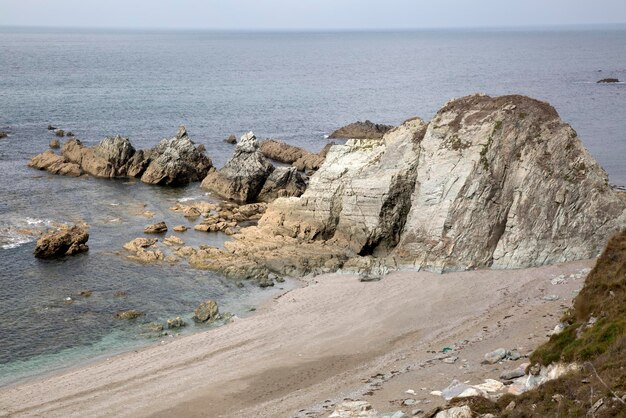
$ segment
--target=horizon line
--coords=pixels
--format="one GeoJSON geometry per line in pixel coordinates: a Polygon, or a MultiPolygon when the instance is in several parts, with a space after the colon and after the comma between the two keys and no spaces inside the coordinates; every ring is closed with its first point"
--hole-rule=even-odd
{"type": "Polygon", "coordinates": [[[569,23],[547,24],[525,24],[504,26],[498,25],[454,26],[435,26],[413,27],[383,28],[372,27],[352,28],[283,28],[279,27],[273,28],[262,27],[241,29],[236,28],[220,27],[211,28],[207,27],[152,27],[100,26],[59,26],[37,25],[6,25],[0,24],[0,29],[66,30],[121,31],[137,32],[142,31],[177,32],[221,32],[244,33],[327,33],[332,32],[336,33],[345,32],[404,32],[421,31],[478,30],[493,30],[502,31],[560,29],[586,29],[603,28],[626,29],[626,21],[617,23],[569,23]]]}

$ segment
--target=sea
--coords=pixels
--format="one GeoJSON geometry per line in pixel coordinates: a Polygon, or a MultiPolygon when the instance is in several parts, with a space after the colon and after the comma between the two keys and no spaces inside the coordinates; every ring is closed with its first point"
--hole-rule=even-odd
{"type": "MultiPolygon", "coordinates": [[[[234,151],[223,139],[252,130],[258,138],[275,138],[318,152],[326,143],[329,132],[348,123],[363,119],[394,125],[416,115],[429,120],[447,100],[479,92],[492,95],[523,94],[551,103],[576,130],[587,148],[608,173],[612,184],[626,187],[626,83],[598,84],[598,80],[610,77],[626,80],[626,26],[515,29],[323,32],[132,31],[16,28],[0,27],[0,130],[10,133],[0,144],[0,386],[167,340],[179,334],[203,331],[212,327],[192,323],[192,310],[205,299],[216,299],[222,310],[241,317],[252,314],[257,305],[298,284],[291,280],[267,290],[246,282],[242,286],[215,273],[191,269],[187,264],[142,265],[127,259],[121,247],[125,242],[142,235],[144,226],[163,219],[170,227],[184,222],[168,208],[179,202],[201,199],[218,201],[195,184],[181,188],[150,187],[135,180],[56,177],[27,167],[29,158],[47,149],[52,136],[48,124],[71,131],[87,145],[94,145],[106,136],[128,136],[136,148],[152,148],[160,139],[174,136],[178,126],[184,124],[195,143],[204,144],[216,167],[223,165],[234,151]],[[44,261],[33,258],[34,238],[28,231],[42,231],[58,223],[87,222],[91,227],[88,253],[60,260],[44,261]],[[163,322],[179,315],[190,325],[165,337],[147,334],[146,323],[163,322]],[[136,308],[146,315],[132,322],[113,318],[116,311],[136,308]],[[154,212],[154,218],[145,218],[144,211],[154,212]],[[91,297],[80,296],[90,290],[91,297]]],[[[189,231],[180,236],[190,245],[223,245],[228,236],[189,231]]]]}

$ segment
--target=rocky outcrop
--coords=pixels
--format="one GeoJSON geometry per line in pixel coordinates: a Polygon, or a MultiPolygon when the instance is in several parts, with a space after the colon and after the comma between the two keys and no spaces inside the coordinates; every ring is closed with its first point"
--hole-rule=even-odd
{"type": "Polygon", "coordinates": [[[546,103],[521,96],[492,97],[476,95],[448,102],[434,117],[421,143],[416,186],[411,196],[411,208],[402,237],[395,253],[400,263],[439,271],[486,267],[503,268],[519,268],[596,257],[602,249],[608,237],[626,223],[625,204],[608,185],[608,177],[583,146],[575,131],[560,119],[555,109],[546,103]]]}
{"type": "Polygon", "coordinates": [[[608,236],[626,224],[626,203],[609,187],[607,176],[584,148],[573,129],[562,121],[551,105],[521,96],[492,97],[476,95],[448,102],[428,125],[417,118],[407,121],[378,140],[355,140],[331,148],[322,167],[311,178],[307,191],[298,198],[280,198],[271,203],[258,226],[244,229],[225,245],[229,254],[281,274],[294,275],[332,271],[340,268],[383,271],[403,267],[441,271],[481,268],[520,268],[594,257],[600,252],[608,236]]]}
{"type": "Polygon", "coordinates": [[[60,156],[48,151],[32,158],[28,166],[48,171],[53,174],[70,175],[80,175],[84,173],[97,177],[106,178],[120,178],[133,177],[140,178],[144,183],[163,185],[183,185],[203,179],[212,167],[211,160],[200,151],[188,137],[184,127],[180,127],[176,137],[162,140],[157,146],[148,151],[136,150],[127,138],[119,136],[105,138],[99,144],[92,148],[84,146],[80,140],[72,138],[64,144],[60,156]]]}
{"type": "Polygon", "coordinates": [[[274,168],[261,153],[258,148],[258,143],[253,133],[249,133],[241,137],[240,141],[237,145],[233,156],[221,170],[210,172],[202,182],[202,187],[212,191],[224,198],[238,202],[251,202],[255,201],[266,180],[274,168]]]}
{"type": "Polygon", "coordinates": [[[368,120],[364,122],[359,121],[345,126],[333,132],[328,138],[347,139],[380,139],[388,132],[395,127],[381,124],[376,124],[368,120]]]}
{"type": "Polygon", "coordinates": [[[270,139],[266,139],[260,143],[260,150],[263,155],[268,158],[279,162],[292,165],[301,171],[317,170],[323,163],[329,148],[335,143],[327,144],[321,152],[316,154],[305,150],[305,149],[287,144],[281,141],[270,139]]]}
{"type": "Polygon", "coordinates": [[[75,226],[71,227],[64,227],[57,231],[46,234],[38,239],[34,253],[35,257],[46,259],[73,255],[88,251],[88,247],[86,244],[89,238],[89,234],[87,228],[82,226],[75,226]]]}

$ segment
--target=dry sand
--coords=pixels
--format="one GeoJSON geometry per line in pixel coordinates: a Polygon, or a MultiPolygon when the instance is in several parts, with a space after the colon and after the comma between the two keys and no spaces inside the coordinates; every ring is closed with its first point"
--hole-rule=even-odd
{"type": "Polygon", "coordinates": [[[261,307],[255,315],[207,332],[173,339],[163,344],[124,354],[73,370],[0,389],[0,416],[134,416],[271,417],[326,416],[334,404],[346,398],[369,400],[378,411],[428,409],[442,401],[428,393],[447,386],[453,378],[478,384],[486,377],[497,378],[503,368],[510,368],[524,360],[503,365],[485,366],[480,364],[484,353],[500,347],[521,349],[525,353],[545,340],[547,331],[555,325],[584,279],[569,280],[564,284],[552,285],[549,280],[561,274],[568,275],[592,266],[594,261],[581,261],[554,266],[512,271],[474,271],[441,275],[422,272],[394,272],[379,282],[361,283],[352,275],[326,275],[310,280],[305,287],[290,291],[261,307]],[[455,364],[442,363],[433,352],[455,344],[463,347],[455,364]],[[400,407],[402,400],[411,397],[420,402],[410,407],[400,407]],[[560,301],[546,301],[541,298],[548,294],[558,294],[560,301]],[[408,389],[416,390],[416,397],[403,394],[408,389]],[[373,388],[372,382],[386,380],[381,386],[373,388]]]}

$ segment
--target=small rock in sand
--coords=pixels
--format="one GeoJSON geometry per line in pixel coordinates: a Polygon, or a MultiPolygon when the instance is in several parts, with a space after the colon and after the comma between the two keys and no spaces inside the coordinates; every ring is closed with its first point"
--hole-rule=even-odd
{"type": "Polygon", "coordinates": [[[503,348],[500,348],[495,350],[484,355],[484,359],[483,362],[485,364],[494,364],[502,360],[506,357],[507,353],[507,350],[503,348]]]}
{"type": "Polygon", "coordinates": [[[212,300],[208,300],[201,304],[194,312],[194,319],[200,322],[209,322],[219,318],[219,310],[218,306],[216,302],[212,300]]]}
{"type": "Polygon", "coordinates": [[[176,328],[180,328],[186,326],[186,324],[184,320],[180,317],[176,317],[176,318],[168,320],[167,321],[167,327],[170,329],[176,328]]]}

